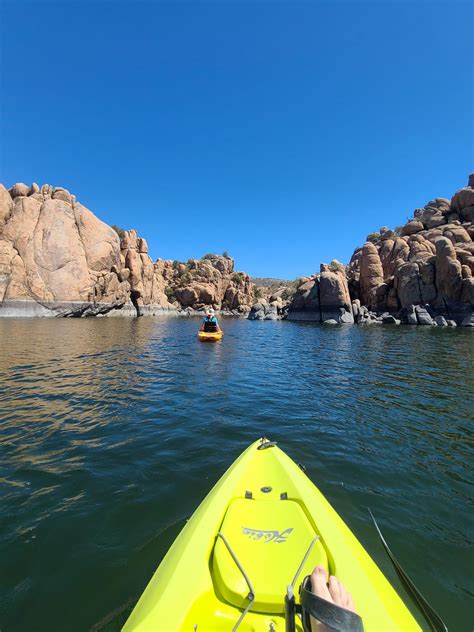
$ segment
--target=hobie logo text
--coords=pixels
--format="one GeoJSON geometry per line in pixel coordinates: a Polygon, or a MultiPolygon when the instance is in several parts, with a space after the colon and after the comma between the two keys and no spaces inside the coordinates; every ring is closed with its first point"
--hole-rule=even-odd
{"type": "Polygon", "coordinates": [[[242,527],[242,531],[244,535],[248,536],[251,540],[259,540],[264,543],[268,543],[272,542],[277,543],[282,543],[286,542],[289,536],[293,530],[293,528],[289,528],[281,532],[274,530],[262,530],[254,529],[246,527],[242,527]]]}

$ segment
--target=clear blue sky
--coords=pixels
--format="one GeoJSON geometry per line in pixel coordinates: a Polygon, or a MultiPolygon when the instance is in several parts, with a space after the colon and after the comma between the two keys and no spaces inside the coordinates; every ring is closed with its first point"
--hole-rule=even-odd
{"type": "Polygon", "coordinates": [[[370,231],[403,223],[414,209],[436,196],[451,196],[474,168],[473,135],[473,4],[469,2],[338,2],[258,1],[223,2],[1,2],[2,106],[0,180],[9,186],[16,181],[46,183],[66,187],[106,222],[136,228],[148,241],[152,257],[186,259],[226,249],[235,257],[237,267],[253,275],[292,278],[319,270],[319,263],[337,258],[345,262],[370,231]]]}

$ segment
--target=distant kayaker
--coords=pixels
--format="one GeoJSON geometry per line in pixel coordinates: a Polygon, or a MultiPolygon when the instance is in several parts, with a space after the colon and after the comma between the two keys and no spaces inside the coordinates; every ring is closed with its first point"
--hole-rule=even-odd
{"type": "Polygon", "coordinates": [[[211,308],[207,310],[206,315],[201,326],[200,330],[206,332],[219,332],[220,328],[214,310],[211,308]]]}

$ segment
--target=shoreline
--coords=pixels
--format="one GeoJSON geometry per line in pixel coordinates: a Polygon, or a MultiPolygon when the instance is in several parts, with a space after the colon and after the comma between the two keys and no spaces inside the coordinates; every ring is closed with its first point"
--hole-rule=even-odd
{"type": "Polygon", "coordinates": [[[294,320],[333,323],[473,326],[474,286],[474,174],[470,174],[467,185],[457,191],[451,198],[436,198],[415,211],[407,223],[392,230],[385,226],[368,235],[364,246],[356,247],[348,265],[333,259],[330,264],[320,263],[319,271],[291,282],[263,277],[264,286],[256,286],[248,274],[235,270],[235,261],[225,250],[221,255],[208,253],[199,259],[153,261],[148,251],[148,243],[133,229],[128,230],[105,224],[63,187],[18,183],[7,189],[0,183],[0,317],[129,317],[202,314],[206,308],[212,307],[223,315],[254,320],[294,320]]]}
{"type": "MultiPolygon", "coordinates": [[[[282,314],[260,317],[251,310],[245,313],[229,310],[215,310],[218,315],[224,318],[231,318],[262,321],[277,321],[286,320],[294,322],[310,322],[325,325],[399,325],[444,327],[453,328],[458,326],[474,328],[474,311],[465,305],[454,305],[447,309],[424,306],[416,306],[396,312],[371,312],[365,308],[352,305],[352,312],[346,312],[351,317],[341,320],[334,318],[323,318],[319,310],[304,309],[292,310],[282,314]]],[[[74,301],[37,302],[30,300],[8,300],[0,303],[0,319],[21,318],[130,318],[153,317],[202,318],[206,311],[205,307],[197,310],[189,307],[184,309],[168,308],[158,305],[135,306],[129,303],[121,305],[74,301]]],[[[337,311],[336,305],[333,312],[337,311]]]]}
{"type": "MultiPolygon", "coordinates": [[[[120,305],[105,303],[96,303],[84,301],[57,301],[39,302],[32,300],[5,300],[0,303],[0,319],[17,318],[90,318],[94,317],[109,318],[134,318],[160,316],[187,317],[204,317],[207,308],[200,309],[186,308],[181,309],[164,307],[160,305],[135,305],[128,303],[120,305]]],[[[241,313],[236,310],[214,310],[219,314],[225,317],[246,319],[249,312],[241,313]]]]}

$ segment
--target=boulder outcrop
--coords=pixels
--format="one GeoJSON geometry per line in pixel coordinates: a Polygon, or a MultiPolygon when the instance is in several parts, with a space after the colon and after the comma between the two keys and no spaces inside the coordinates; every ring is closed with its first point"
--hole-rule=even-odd
{"type": "Polygon", "coordinates": [[[170,299],[176,301],[181,307],[201,310],[209,306],[218,310],[238,315],[248,314],[255,299],[255,290],[250,278],[246,273],[235,271],[234,259],[226,255],[207,254],[202,259],[189,259],[186,263],[175,261],[157,261],[156,266],[160,270],[165,282],[165,292],[170,299]]]}
{"type": "Polygon", "coordinates": [[[64,189],[56,189],[47,185],[40,188],[36,185],[28,186],[19,182],[8,191],[0,184],[0,315],[47,315],[76,316],[105,314],[111,311],[124,309],[129,299],[129,282],[119,277],[124,264],[121,259],[119,238],[113,229],[101,221],[89,210],[80,204],[64,189]]]}
{"type": "Polygon", "coordinates": [[[147,242],[133,230],[116,230],[101,221],[65,188],[47,185],[16,183],[8,190],[0,184],[0,316],[51,316],[136,315],[200,311],[209,306],[232,315],[247,315],[256,320],[292,319],[342,323],[350,322],[394,324],[399,323],[445,325],[473,323],[474,298],[474,177],[472,173],[467,184],[450,198],[436,198],[417,210],[405,225],[392,230],[387,227],[369,235],[365,244],[355,250],[347,267],[335,260],[330,265],[322,264],[319,272],[294,283],[286,282],[257,289],[248,274],[235,271],[233,259],[226,255],[209,254],[186,262],[153,260],[149,257],[147,242]]]}
{"type": "Polygon", "coordinates": [[[334,320],[338,323],[354,323],[349,289],[344,266],[335,259],[330,265],[321,264],[320,273],[308,278],[302,278],[298,285],[288,312],[288,318],[292,320],[308,320],[320,322],[334,320]]]}
{"type": "Polygon", "coordinates": [[[190,259],[187,263],[157,260],[154,264],[149,255],[147,242],[133,230],[114,229],[100,220],[63,187],[17,183],[8,190],[0,184],[0,316],[36,316],[153,315],[186,309],[199,310],[209,306],[238,315],[248,313],[254,300],[254,287],[248,275],[234,270],[234,260],[229,256],[207,255],[198,260],[190,259]]]}
{"type": "Polygon", "coordinates": [[[166,284],[161,266],[153,263],[148,253],[148,246],[146,240],[138,236],[134,229],[128,231],[124,231],[120,241],[121,257],[123,266],[119,276],[130,284],[130,302],[134,305],[137,315],[154,315],[176,309],[168,300],[166,292],[166,284]]]}
{"type": "MultiPolygon", "coordinates": [[[[437,198],[428,202],[423,208],[415,210],[412,218],[405,225],[392,230],[384,227],[368,236],[364,246],[355,250],[349,263],[342,274],[346,279],[355,322],[381,322],[388,324],[393,320],[387,317],[377,320],[377,315],[389,314],[397,316],[395,320],[416,324],[437,323],[434,316],[439,315],[447,322],[468,322],[474,306],[474,174],[470,174],[467,186],[457,191],[451,199],[437,198]],[[430,308],[432,314],[425,314],[426,306],[430,308]],[[420,310],[411,311],[412,306],[419,306],[420,310]]],[[[289,319],[328,320],[321,309],[323,302],[324,278],[322,274],[301,280],[289,310],[289,319]]],[[[339,308],[347,311],[343,283],[339,297],[339,308]]]]}
{"type": "Polygon", "coordinates": [[[154,264],[148,254],[147,244],[134,230],[124,231],[120,237],[114,229],[101,221],[64,188],[17,183],[8,190],[0,184],[0,316],[52,316],[133,315],[152,314],[176,311],[177,305],[172,305],[168,299],[163,267],[160,262],[154,264]]]}
{"type": "Polygon", "coordinates": [[[361,303],[370,308],[376,307],[378,302],[379,297],[377,293],[380,287],[384,282],[384,277],[382,264],[378,249],[373,243],[367,242],[362,249],[359,261],[360,270],[359,274],[360,296],[361,303]]]}
{"type": "Polygon", "coordinates": [[[234,260],[227,256],[207,255],[200,260],[190,260],[186,263],[158,260],[154,263],[149,256],[147,242],[133,230],[114,229],[101,221],[65,188],[17,183],[8,190],[0,184],[0,316],[31,316],[152,315],[179,311],[183,309],[199,310],[209,306],[235,314],[246,314],[254,301],[254,287],[248,275],[234,270],[234,260]]]}

